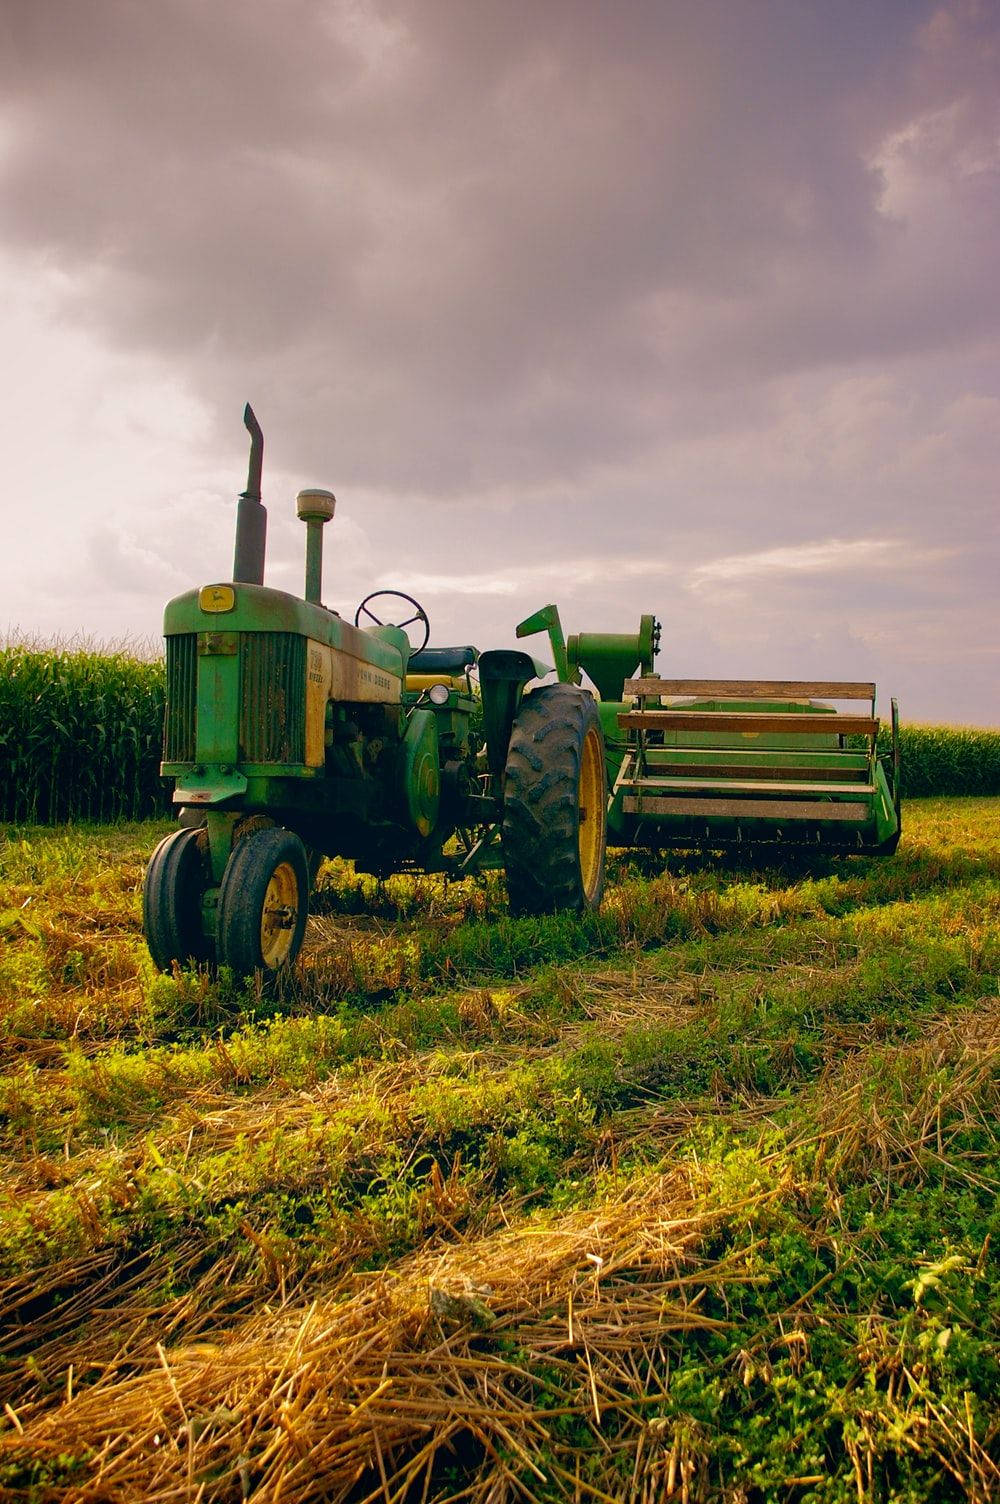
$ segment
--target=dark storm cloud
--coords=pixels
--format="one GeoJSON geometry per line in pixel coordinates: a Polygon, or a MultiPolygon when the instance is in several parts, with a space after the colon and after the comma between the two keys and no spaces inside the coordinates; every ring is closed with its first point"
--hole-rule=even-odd
{"type": "Polygon", "coordinates": [[[329,558],[336,592],[417,581],[429,595],[438,638],[508,640],[512,622],[548,597],[565,601],[569,628],[622,629],[636,608],[661,612],[678,672],[900,674],[927,713],[1000,694],[1000,657],[988,642],[997,510],[1000,139],[1000,9],[989,0],[881,0],[845,7],[818,0],[533,0],[340,0],[86,0],[0,0],[0,253],[22,287],[42,276],[50,318],[106,352],[94,369],[153,371],[137,409],[147,416],[166,392],[152,465],[174,445],[188,457],[180,497],[144,520],[121,480],[99,560],[104,613],[196,568],[228,569],[231,502],[245,459],[238,414],[249,395],[266,424],[274,581],[295,587],[302,544],[287,501],[303,480],[333,484],[342,499],[329,558]],[[973,679],[961,643],[981,646],[984,681],[973,679]]]}
{"type": "MultiPolygon", "coordinates": [[[[47,257],[76,277],[75,314],[124,342],[166,352],[227,410],[250,388],[300,462],[336,459],[348,482],[456,493],[581,474],[671,436],[729,428],[740,403],[761,406],[760,384],[788,371],[951,346],[996,326],[997,302],[990,236],[970,233],[996,209],[996,180],[953,194],[950,255],[927,241],[918,203],[904,219],[880,211],[883,176],[871,153],[914,114],[963,99],[949,152],[982,133],[996,71],[996,13],[967,6],[947,26],[919,4],[837,8],[822,4],[469,4],[467,0],[399,6],[112,0],[5,0],[3,39],[6,153],[3,223],[8,241],[47,257]]],[[[943,150],[918,139],[901,151],[943,150]]]]}

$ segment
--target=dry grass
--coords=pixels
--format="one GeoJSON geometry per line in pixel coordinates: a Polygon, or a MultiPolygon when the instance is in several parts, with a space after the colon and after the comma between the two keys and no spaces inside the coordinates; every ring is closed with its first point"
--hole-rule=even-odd
{"type": "MultiPolygon", "coordinates": [[[[15,1452],[89,1455],[85,1480],[63,1494],[69,1499],[257,1499],[404,1498],[416,1484],[427,1496],[451,1465],[462,1467],[468,1499],[611,1497],[627,1474],[633,1499],[691,1492],[704,1466],[693,1431],[655,1416],[665,1378],[685,1334],[724,1331],[734,1323],[707,1311],[764,1276],[755,1264],[752,1239],[713,1259],[705,1254],[717,1233],[761,1216],[764,1205],[822,1193],[835,1204],[839,1186],[858,1172],[921,1174],[928,1155],[946,1155],[954,1138],[999,1108],[1000,1004],[937,1024],[927,1039],[884,1054],[878,1090],[860,1059],[852,1059],[814,1087],[815,1136],[758,1158],[759,1185],[734,1200],[723,1165],[690,1161],[636,1181],[591,1210],[529,1220],[493,1236],[426,1248],[390,1270],[368,1276],[346,1275],[307,1306],[277,1302],[214,1341],[169,1351],[161,1344],[133,1378],[117,1370],[52,1409],[19,1417],[15,1452]],[[552,1425],[562,1416],[573,1416],[582,1426],[573,1444],[560,1447],[552,1425]],[[602,1458],[603,1485],[580,1475],[581,1459],[602,1458]],[[803,1149],[808,1147],[813,1174],[803,1175],[803,1149]]],[[[868,1331],[865,1359],[881,1372],[915,1439],[968,1485],[969,1497],[986,1501],[1000,1482],[1000,1471],[963,1416],[940,1412],[875,1320],[868,1331]]],[[[791,1308],[775,1323],[770,1347],[809,1344],[808,1331],[791,1308]]],[[[773,1356],[759,1344],[740,1353],[747,1371],[766,1372],[773,1356]]],[[[859,1442],[853,1462],[863,1479],[876,1460],[859,1442]]],[[[450,1188],[440,1180],[435,1193],[446,1202],[450,1188]]]]}
{"type": "Polygon", "coordinates": [[[984,1504],[1000,1491],[999,1283],[990,1219],[1000,1185],[997,810],[932,807],[911,817],[898,868],[847,864],[818,879],[683,873],[645,883],[627,872],[610,894],[615,933],[568,962],[555,929],[532,967],[503,961],[507,930],[484,915],[480,981],[412,976],[413,947],[446,948],[470,899],[434,884],[383,898],[402,917],[326,916],[289,1016],[243,1026],[211,992],[151,981],[134,921],[138,834],[123,837],[119,858],[87,864],[69,836],[46,889],[38,853],[15,854],[3,912],[38,912],[6,928],[0,1004],[8,1071],[0,1236],[12,1264],[0,1285],[4,1362],[0,1369],[0,1497],[27,1501],[286,1501],[720,1500],[726,1504],[961,1499],[984,1504]],[[656,943],[657,911],[671,893],[693,922],[668,948],[656,943]]]}
{"type": "Polygon", "coordinates": [[[579,1213],[557,1225],[524,1227],[465,1248],[423,1251],[399,1270],[360,1281],[353,1277],[305,1310],[292,1308],[247,1323],[220,1348],[163,1354],[158,1370],[107,1390],[102,1384],[33,1427],[27,1439],[42,1448],[50,1436],[61,1450],[80,1439],[95,1448],[94,1483],[110,1497],[170,1498],[178,1482],[216,1472],[215,1494],[239,1497],[251,1472],[255,1496],[309,1498],[339,1496],[369,1473],[379,1493],[378,1454],[391,1492],[433,1466],[436,1454],[472,1440],[497,1464],[503,1452],[526,1459],[548,1438],[545,1413],[532,1396],[533,1380],[517,1360],[498,1359],[489,1351],[509,1332],[534,1360],[548,1362],[564,1386],[558,1401],[575,1409],[582,1374],[588,1374],[593,1419],[618,1403],[611,1356],[630,1364],[651,1344],[662,1344],[672,1332],[712,1324],[698,1309],[707,1283],[734,1273],[731,1269],[696,1270],[691,1252],[706,1219],[682,1214],[692,1199],[687,1175],[677,1172],[596,1213],[579,1213]]]}

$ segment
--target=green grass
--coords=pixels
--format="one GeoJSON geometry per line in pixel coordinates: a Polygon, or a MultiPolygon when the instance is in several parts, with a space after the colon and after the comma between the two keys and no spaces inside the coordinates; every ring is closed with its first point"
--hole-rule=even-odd
{"type": "Polygon", "coordinates": [[[808,1504],[992,1499],[1000,1482],[1000,1224],[1000,800],[911,802],[895,859],[826,861],[818,869],[722,867],[691,859],[651,873],[619,853],[599,917],[509,921],[501,882],[396,878],[379,886],[338,862],[324,867],[299,975],[277,1000],[196,975],[156,978],[142,946],[137,892],[159,825],[11,830],[0,855],[0,1260],[4,1334],[0,1346],[0,1487],[13,1499],[180,1497],[374,1497],[577,1499],[806,1500],[808,1504]]]}

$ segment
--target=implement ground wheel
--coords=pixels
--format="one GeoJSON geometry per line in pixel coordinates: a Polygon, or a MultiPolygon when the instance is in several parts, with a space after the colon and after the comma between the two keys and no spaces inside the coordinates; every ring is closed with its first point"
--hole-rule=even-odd
{"type": "Polygon", "coordinates": [[[510,909],[513,914],[536,914],[561,910],[590,910],[598,907],[604,890],[606,834],[606,778],[603,736],[593,696],[572,685],[558,684],[540,688],[524,698],[513,727],[505,770],[503,846],[510,909]]]}
{"type": "Polygon", "coordinates": [[[291,967],[300,949],[306,925],[310,880],[305,846],[295,833],[277,827],[253,830],[236,843],[226,867],[220,888],[217,933],[218,960],[242,978],[257,971],[272,976],[291,967]]]}
{"type": "Polygon", "coordinates": [[[161,840],[149,862],[144,881],[142,906],[144,935],[152,958],[159,972],[171,971],[174,961],[181,965],[204,963],[212,958],[212,946],[202,930],[201,902],[208,881],[200,831],[193,828],[180,828],[161,840]]]}

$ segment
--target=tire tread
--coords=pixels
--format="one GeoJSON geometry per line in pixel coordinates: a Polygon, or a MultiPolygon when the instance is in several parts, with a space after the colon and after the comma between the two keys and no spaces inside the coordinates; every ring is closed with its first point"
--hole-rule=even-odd
{"type": "MultiPolygon", "coordinates": [[[[578,910],[587,906],[581,878],[579,855],[579,777],[583,746],[588,731],[600,722],[592,696],[574,685],[558,684],[541,687],[524,697],[513,726],[505,770],[503,845],[510,910],[516,914],[536,914],[563,909],[578,910]]],[[[604,878],[603,863],[593,907],[600,901],[604,878]]]]}
{"type": "Polygon", "coordinates": [[[281,970],[289,970],[294,963],[301,945],[307,917],[310,884],[306,849],[298,836],[281,826],[253,830],[235,845],[228,861],[219,893],[217,947],[219,963],[230,967],[237,976],[249,976],[259,969],[273,975],[263,963],[260,950],[260,918],[266,888],[275,869],[283,862],[290,862],[297,876],[301,901],[289,958],[281,970]]]}

